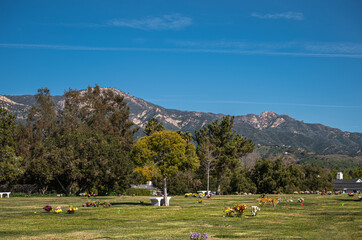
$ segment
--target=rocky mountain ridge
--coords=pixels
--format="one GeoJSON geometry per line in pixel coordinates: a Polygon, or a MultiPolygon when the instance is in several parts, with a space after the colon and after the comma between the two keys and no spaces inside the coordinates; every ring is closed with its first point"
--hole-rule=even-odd
{"type": "MultiPolygon", "coordinates": [[[[256,144],[265,145],[282,145],[305,149],[310,152],[314,152],[322,154],[343,154],[362,155],[362,133],[354,133],[346,132],[320,124],[311,124],[296,120],[287,115],[279,115],[271,111],[266,111],[258,115],[252,114],[235,116],[235,130],[242,135],[253,140],[256,144]]],[[[168,109],[133,96],[129,94],[113,88],[109,88],[116,94],[122,95],[130,108],[130,120],[143,129],[146,122],[150,118],[154,117],[163,123],[166,129],[175,130],[188,131],[192,133],[195,131],[217,119],[222,119],[223,114],[209,113],[168,109]]],[[[24,120],[26,117],[31,105],[36,103],[34,95],[0,95],[0,106],[6,107],[11,113],[16,115],[18,120],[24,120]]],[[[54,96],[53,99],[61,109],[64,101],[64,96],[54,96]]],[[[142,136],[142,130],[140,130],[138,136],[142,136]]]]}

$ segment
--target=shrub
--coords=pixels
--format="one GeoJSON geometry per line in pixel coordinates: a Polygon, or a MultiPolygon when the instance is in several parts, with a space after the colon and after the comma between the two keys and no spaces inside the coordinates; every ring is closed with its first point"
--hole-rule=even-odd
{"type": "Polygon", "coordinates": [[[127,190],[126,193],[127,195],[132,196],[130,195],[141,196],[150,196],[151,194],[149,190],[145,189],[139,189],[131,188],[127,190]]]}

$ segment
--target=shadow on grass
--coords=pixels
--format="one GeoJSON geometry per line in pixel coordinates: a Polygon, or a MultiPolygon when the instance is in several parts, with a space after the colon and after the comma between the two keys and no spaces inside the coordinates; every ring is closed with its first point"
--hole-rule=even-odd
{"type": "Polygon", "coordinates": [[[361,201],[362,203],[362,201],[357,198],[349,197],[351,198],[345,199],[336,199],[336,201],[345,202],[354,201],[358,201],[356,202],[361,201]]]}
{"type": "Polygon", "coordinates": [[[329,216],[341,216],[358,215],[356,216],[361,215],[362,217],[362,212],[322,212],[320,213],[310,213],[307,215],[312,215],[329,216]]]}
{"type": "Polygon", "coordinates": [[[153,205],[151,203],[137,202],[111,202],[112,206],[121,205],[132,205],[145,206],[149,206],[153,205]]]}

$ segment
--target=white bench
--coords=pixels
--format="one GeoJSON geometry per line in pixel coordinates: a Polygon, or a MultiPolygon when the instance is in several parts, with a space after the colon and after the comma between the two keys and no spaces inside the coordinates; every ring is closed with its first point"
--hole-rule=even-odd
{"type": "MultiPolygon", "coordinates": [[[[149,199],[151,200],[151,204],[154,206],[162,206],[160,205],[164,204],[164,197],[150,197],[149,199]]],[[[171,197],[167,197],[168,201],[170,201],[171,197]]]]}
{"type": "Polygon", "coordinates": [[[0,198],[4,198],[3,197],[4,194],[6,197],[6,194],[8,199],[11,193],[12,192],[0,192],[0,198]]]}

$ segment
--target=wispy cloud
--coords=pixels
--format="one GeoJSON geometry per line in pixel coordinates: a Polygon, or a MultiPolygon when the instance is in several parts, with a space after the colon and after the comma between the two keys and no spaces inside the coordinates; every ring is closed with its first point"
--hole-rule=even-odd
{"type": "Polygon", "coordinates": [[[299,12],[290,12],[291,11],[287,12],[279,13],[274,13],[262,14],[254,12],[251,15],[251,16],[262,19],[286,19],[295,20],[299,20],[299,21],[304,19],[304,14],[299,12]]]}
{"type": "Polygon", "coordinates": [[[249,42],[229,41],[221,40],[219,41],[178,41],[174,42],[175,45],[180,47],[195,48],[205,48],[222,51],[233,51],[236,53],[244,53],[266,55],[303,56],[335,57],[340,57],[361,58],[362,52],[362,43],[340,42],[323,42],[325,43],[317,42],[249,42]]]}
{"type": "MultiPolygon", "coordinates": [[[[348,52],[332,52],[334,51],[327,52],[307,51],[303,48],[283,49],[272,44],[268,48],[268,44],[265,45],[261,44],[260,46],[256,45],[248,46],[246,43],[244,47],[236,48],[229,48],[211,47],[212,43],[208,46],[206,45],[202,48],[179,47],[175,48],[144,48],[112,47],[99,47],[85,46],[63,45],[41,44],[22,44],[0,43],[0,48],[12,48],[35,49],[67,50],[80,51],[116,51],[161,52],[174,52],[197,53],[231,54],[248,55],[257,55],[280,56],[296,56],[319,57],[346,58],[362,58],[362,49],[357,46],[351,48],[358,50],[352,53],[348,52]]],[[[195,42],[194,46],[198,46],[195,42]]]]}
{"type": "Polygon", "coordinates": [[[190,17],[186,17],[179,14],[173,14],[171,15],[165,15],[158,17],[147,17],[140,19],[124,20],[126,19],[115,19],[109,22],[108,26],[122,27],[126,27],[138,29],[143,30],[178,30],[186,27],[192,24],[192,20],[190,17]]]}

